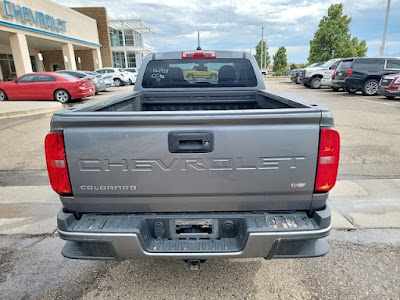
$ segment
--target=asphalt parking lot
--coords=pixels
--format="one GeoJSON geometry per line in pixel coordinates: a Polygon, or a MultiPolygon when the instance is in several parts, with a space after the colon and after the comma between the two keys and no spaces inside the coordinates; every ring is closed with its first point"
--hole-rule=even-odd
{"type": "Polygon", "coordinates": [[[331,204],[346,224],[342,227],[337,225],[329,238],[331,250],[327,256],[314,259],[278,260],[249,259],[208,261],[199,272],[188,271],[182,261],[138,260],[119,262],[78,261],[64,259],[60,253],[63,243],[54,232],[55,214],[59,208],[57,197],[49,190],[43,150],[43,139],[49,128],[50,113],[10,119],[0,120],[0,134],[4,142],[0,144],[0,246],[0,299],[399,299],[400,291],[400,200],[400,158],[398,154],[400,146],[400,100],[389,101],[382,97],[365,97],[360,94],[352,95],[327,89],[311,90],[292,83],[286,78],[267,78],[266,83],[268,90],[307,102],[331,107],[342,141],[342,146],[338,185],[331,194],[331,204]],[[51,224],[35,223],[34,216],[45,216],[51,224]],[[33,203],[29,200],[47,194],[49,199],[33,203]],[[52,229],[39,231],[40,226],[52,229]]]}
{"type": "Polygon", "coordinates": [[[335,125],[341,134],[341,153],[339,173],[339,179],[366,178],[400,178],[400,156],[398,155],[400,147],[400,118],[400,100],[388,100],[384,97],[380,96],[367,97],[358,92],[354,94],[343,92],[335,92],[328,88],[317,90],[312,90],[301,85],[297,85],[286,79],[266,79],[267,89],[273,92],[282,93],[296,99],[320,105],[328,106],[334,115],[335,125]]]}

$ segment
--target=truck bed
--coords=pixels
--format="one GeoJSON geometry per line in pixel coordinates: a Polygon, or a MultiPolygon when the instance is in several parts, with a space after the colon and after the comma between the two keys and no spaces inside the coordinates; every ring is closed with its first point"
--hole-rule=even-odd
{"type": "Polygon", "coordinates": [[[88,108],[93,111],[106,112],[155,111],[182,111],[205,110],[236,110],[259,109],[308,108],[308,105],[294,101],[261,90],[259,91],[236,91],[188,92],[136,92],[130,93],[121,97],[111,98],[107,102],[101,101],[94,105],[87,107],[83,107],[78,111],[83,111],[88,108]]]}

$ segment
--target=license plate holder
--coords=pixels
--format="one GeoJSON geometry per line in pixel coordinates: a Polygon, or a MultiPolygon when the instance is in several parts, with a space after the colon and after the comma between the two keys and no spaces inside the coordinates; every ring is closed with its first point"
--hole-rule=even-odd
{"type": "Polygon", "coordinates": [[[212,238],[216,236],[218,230],[216,229],[218,228],[216,220],[212,219],[176,219],[171,221],[170,228],[172,232],[170,234],[176,238],[192,239],[191,238],[197,239],[200,238],[212,238]]]}

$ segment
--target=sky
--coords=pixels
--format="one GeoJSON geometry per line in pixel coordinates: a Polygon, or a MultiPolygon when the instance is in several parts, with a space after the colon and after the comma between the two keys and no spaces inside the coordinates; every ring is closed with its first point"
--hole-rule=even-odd
{"type": "MultiPolygon", "coordinates": [[[[230,0],[194,0],[190,1],[176,0],[120,0],[116,1],[102,0],[55,0],[60,4],[71,7],[86,6],[106,7],[110,19],[142,19],[157,31],[157,51],[172,51],[191,50],[197,48],[197,30],[201,31],[201,45],[203,49],[218,50],[235,50],[255,52],[255,46],[261,39],[261,27],[264,26],[264,37],[267,41],[271,57],[281,45],[286,47],[289,61],[295,63],[306,63],[309,52],[309,42],[313,37],[322,16],[326,15],[328,7],[333,3],[343,2],[344,8],[344,13],[351,17],[350,33],[367,42],[368,49],[367,56],[378,56],[382,41],[387,0],[302,0],[250,0],[246,1],[230,0]]],[[[392,0],[389,19],[385,52],[386,56],[400,56],[400,0],[392,0]]]]}

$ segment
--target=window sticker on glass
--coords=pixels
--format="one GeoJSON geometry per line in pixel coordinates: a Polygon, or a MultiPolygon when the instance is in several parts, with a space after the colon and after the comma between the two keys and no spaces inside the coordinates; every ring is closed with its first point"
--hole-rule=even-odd
{"type": "Polygon", "coordinates": [[[169,69],[162,68],[164,69],[158,69],[154,68],[152,69],[151,78],[157,80],[155,81],[160,81],[166,79],[166,74],[168,74],[169,70],[169,69]]]}

